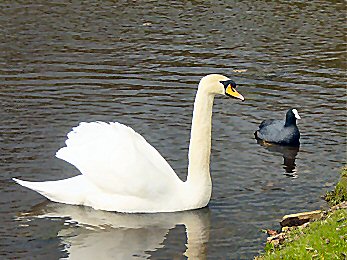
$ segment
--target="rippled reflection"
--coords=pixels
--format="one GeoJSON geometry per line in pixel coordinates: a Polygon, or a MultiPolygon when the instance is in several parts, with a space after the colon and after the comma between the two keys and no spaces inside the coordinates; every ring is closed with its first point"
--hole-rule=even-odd
{"type": "Polygon", "coordinates": [[[261,140],[257,140],[258,145],[259,144],[267,150],[276,155],[281,155],[283,158],[283,162],[285,173],[287,176],[292,177],[297,177],[296,166],[295,162],[296,158],[297,155],[300,149],[300,146],[286,146],[268,143],[261,140]]]}
{"type": "Polygon", "coordinates": [[[87,207],[74,206],[48,202],[44,202],[32,208],[30,212],[23,213],[16,219],[24,223],[30,223],[31,218],[60,218],[65,220],[65,224],[57,235],[66,249],[70,259],[127,259],[135,257],[146,258],[150,257],[152,253],[164,247],[164,241],[171,229],[175,229],[177,226],[184,225],[186,233],[185,237],[176,237],[175,239],[186,245],[186,251],[181,253],[189,259],[206,259],[207,249],[207,243],[209,239],[210,217],[210,213],[208,208],[192,211],[173,213],[147,214],[123,214],[101,211],[97,211],[87,207]]]}

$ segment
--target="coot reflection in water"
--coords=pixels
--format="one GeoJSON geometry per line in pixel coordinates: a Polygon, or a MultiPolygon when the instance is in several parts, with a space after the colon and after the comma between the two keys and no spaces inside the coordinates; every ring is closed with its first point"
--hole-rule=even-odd
{"type": "MultiPolygon", "coordinates": [[[[60,239],[70,259],[127,259],[135,257],[144,258],[148,258],[158,250],[164,247],[164,243],[171,229],[175,229],[177,226],[184,225],[187,238],[183,237],[180,242],[182,243],[183,253],[188,259],[206,259],[207,249],[206,245],[209,239],[210,227],[210,210],[206,208],[190,211],[171,213],[143,214],[127,214],[93,210],[92,208],[80,206],[74,206],[46,201],[33,207],[31,212],[21,213],[17,220],[28,224],[32,218],[48,218],[52,219],[57,218],[66,220],[63,227],[59,230],[57,235],[60,239]]],[[[166,241],[165,244],[170,243],[170,241],[166,241]]]]}
{"type": "Polygon", "coordinates": [[[297,177],[296,170],[296,166],[295,161],[298,153],[300,149],[300,146],[286,146],[275,144],[265,142],[261,140],[257,140],[257,143],[264,147],[267,150],[273,153],[273,154],[280,155],[283,157],[283,163],[285,172],[285,176],[286,175],[290,177],[297,177]]]}

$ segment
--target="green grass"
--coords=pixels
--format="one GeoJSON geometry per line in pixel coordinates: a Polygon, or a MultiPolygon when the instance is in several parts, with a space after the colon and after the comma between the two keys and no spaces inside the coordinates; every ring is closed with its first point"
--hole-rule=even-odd
{"type": "Polygon", "coordinates": [[[264,255],[257,258],[266,260],[275,259],[347,259],[347,210],[342,209],[328,214],[326,219],[310,223],[309,227],[303,228],[297,228],[287,233],[287,237],[283,245],[275,248],[268,244],[266,248],[266,252],[264,255]]]}
{"type": "Polygon", "coordinates": [[[329,192],[325,195],[325,199],[331,207],[338,204],[344,201],[347,201],[347,166],[343,168],[340,179],[335,188],[333,191],[329,192]]]}

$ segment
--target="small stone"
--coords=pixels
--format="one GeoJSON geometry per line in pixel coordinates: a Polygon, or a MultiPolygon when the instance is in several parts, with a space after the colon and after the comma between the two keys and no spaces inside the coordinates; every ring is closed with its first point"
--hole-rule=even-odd
{"type": "Polygon", "coordinates": [[[288,226],[282,228],[282,232],[287,232],[291,230],[291,227],[286,227],[288,226]]]}
{"type": "Polygon", "coordinates": [[[307,222],[302,225],[298,227],[301,229],[303,229],[309,226],[310,222],[307,222]]]}
{"type": "Polygon", "coordinates": [[[327,244],[331,243],[330,242],[330,239],[326,239],[325,242],[327,244]]]}
{"type": "Polygon", "coordinates": [[[280,243],[282,243],[285,239],[285,234],[284,233],[280,233],[278,238],[280,243]]]}
{"type": "Polygon", "coordinates": [[[283,217],[281,222],[280,223],[282,227],[287,226],[300,226],[310,221],[320,219],[322,215],[322,211],[320,210],[315,210],[317,211],[306,212],[294,214],[287,215],[283,217]]]}
{"type": "Polygon", "coordinates": [[[266,232],[268,235],[273,236],[277,235],[278,234],[276,230],[267,229],[266,232]]]}
{"type": "Polygon", "coordinates": [[[278,246],[280,242],[280,241],[276,239],[277,240],[272,240],[271,242],[274,246],[278,246]]]}

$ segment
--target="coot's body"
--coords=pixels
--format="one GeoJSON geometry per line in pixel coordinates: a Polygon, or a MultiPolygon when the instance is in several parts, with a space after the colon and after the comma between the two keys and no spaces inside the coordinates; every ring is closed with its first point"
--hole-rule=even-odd
{"type": "Polygon", "coordinates": [[[267,142],[279,144],[284,145],[289,145],[296,146],[300,144],[299,140],[300,138],[300,133],[298,128],[296,124],[296,120],[301,118],[300,117],[296,109],[289,109],[286,114],[286,120],[276,120],[272,119],[268,120],[264,120],[259,126],[259,129],[255,133],[256,139],[267,142]]]}

